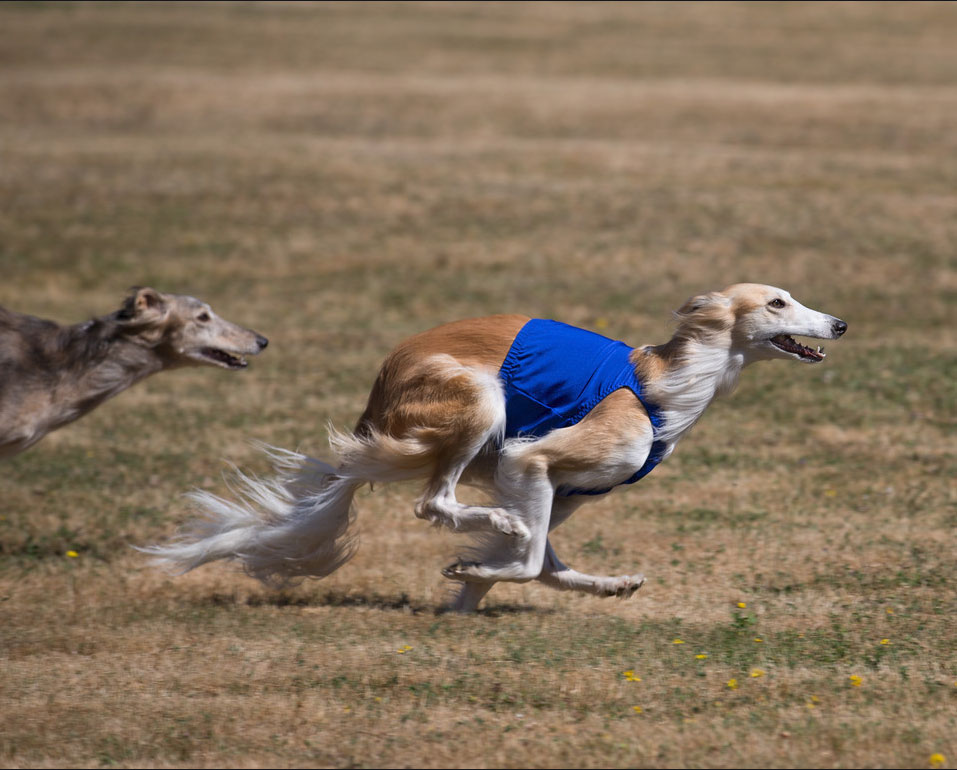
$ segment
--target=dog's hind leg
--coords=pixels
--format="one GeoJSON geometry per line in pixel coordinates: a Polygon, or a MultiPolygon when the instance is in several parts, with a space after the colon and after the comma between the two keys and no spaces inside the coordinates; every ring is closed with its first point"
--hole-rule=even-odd
{"type": "MultiPolygon", "coordinates": [[[[481,601],[496,583],[492,582],[480,583],[476,582],[464,582],[455,597],[444,609],[448,611],[468,613],[475,611],[481,601]]],[[[548,529],[553,529],[566,520],[586,499],[580,496],[570,497],[560,497],[556,496],[553,500],[548,529]]],[[[509,545],[507,542],[493,542],[491,538],[485,538],[484,548],[479,552],[476,548],[471,555],[480,563],[487,561],[509,545]]]]}
{"type": "Polygon", "coordinates": [[[504,393],[496,369],[463,364],[448,354],[434,354],[421,358],[399,349],[384,365],[374,386],[367,407],[356,428],[355,434],[364,446],[397,447],[383,455],[383,466],[408,464],[404,458],[408,456],[429,481],[414,510],[417,517],[456,531],[471,532],[498,532],[521,539],[527,537],[527,528],[503,508],[462,504],[456,498],[456,487],[464,471],[482,451],[500,443],[506,420],[504,393]]]}
{"type": "Polygon", "coordinates": [[[463,471],[482,447],[467,456],[463,456],[436,471],[427,489],[415,506],[415,515],[438,526],[444,526],[459,532],[496,532],[523,540],[529,539],[529,531],[519,518],[501,507],[470,505],[458,502],[455,495],[455,489],[463,471]]]}
{"type": "Polygon", "coordinates": [[[499,535],[481,538],[478,546],[472,550],[476,560],[461,560],[444,569],[443,574],[448,578],[465,582],[492,583],[499,581],[525,582],[537,578],[542,568],[547,538],[549,518],[554,492],[549,476],[547,459],[535,449],[536,442],[517,441],[509,444],[502,450],[495,478],[496,495],[504,511],[518,519],[528,532],[525,538],[505,538],[499,535]]]}
{"type": "MultiPolygon", "coordinates": [[[[546,541],[542,570],[536,579],[550,587],[562,590],[572,590],[599,596],[616,596],[627,598],[640,588],[645,578],[640,575],[627,575],[612,577],[588,575],[570,568],[560,561],[549,541],[546,541]]],[[[496,583],[490,582],[465,582],[455,597],[445,608],[450,611],[466,613],[475,611],[482,600],[496,583]]],[[[550,531],[562,523],[588,499],[579,496],[565,497],[556,496],[553,501],[548,527],[550,531]]],[[[482,549],[471,554],[478,565],[493,561],[510,544],[502,539],[487,538],[482,549]]]]}
{"type": "MultiPolygon", "coordinates": [[[[645,462],[652,443],[651,425],[644,410],[634,408],[637,399],[630,391],[622,389],[608,396],[584,419],[575,425],[553,431],[538,440],[509,440],[502,450],[495,478],[498,500],[505,510],[519,518],[529,531],[528,539],[507,541],[501,538],[488,539],[473,551],[474,560],[461,560],[442,571],[447,578],[468,582],[524,581],[538,579],[553,587],[587,591],[601,595],[630,595],[641,585],[642,577],[600,578],[571,571],[551,553],[551,561],[546,563],[548,530],[562,523],[583,501],[586,496],[555,497],[555,487],[599,490],[612,487],[628,478],[645,462]]],[[[478,592],[470,590],[462,593],[457,603],[467,607],[477,603],[478,592]]]]}
{"type": "Polygon", "coordinates": [[[443,385],[453,396],[447,396],[446,414],[440,419],[434,418],[436,424],[412,429],[420,442],[430,446],[433,459],[433,469],[425,491],[416,504],[415,515],[438,526],[444,526],[455,531],[500,533],[523,540],[529,537],[528,528],[513,514],[501,507],[463,504],[456,499],[456,488],[463,473],[481,452],[500,443],[505,421],[505,407],[500,382],[493,374],[433,359],[432,377],[437,380],[444,378],[443,385]],[[455,385],[461,392],[456,399],[455,385]]]}
{"type": "Polygon", "coordinates": [[[442,609],[448,611],[462,613],[470,613],[476,611],[480,602],[496,583],[492,582],[484,583],[470,582],[462,583],[462,585],[454,599],[442,609]]]}
{"type": "Polygon", "coordinates": [[[542,571],[538,578],[544,584],[560,590],[572,590],[602,597],[615,596],[627,598],[634,594],[646,581],[643,575],[625,575],[613,577],[598,576],[581,573],[567,566],[560,561],[550,543],[546,543],[545,557],[542,571]]]}

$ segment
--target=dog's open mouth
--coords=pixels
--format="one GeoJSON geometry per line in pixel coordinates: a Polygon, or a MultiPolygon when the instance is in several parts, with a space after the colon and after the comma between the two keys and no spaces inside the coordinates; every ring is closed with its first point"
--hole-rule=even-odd
{"type": "Polygon", "coordinates": [[[818,362],[823,360],[826,356],[820,346],[815,350],[796,341],[790,336],[786,334],[781,334],[773,337],[769,340],[773,345],[784,352],[798,356],[801,359],[810,362],[818,362]]]}
{"type": "Polygon", "coordinates": [[[221,349],[205,347],[199,350],[200,355],[218,365],[231,369],[239,369],[247,367],[249,363],[241,356],[235,355],[221,349]]]}

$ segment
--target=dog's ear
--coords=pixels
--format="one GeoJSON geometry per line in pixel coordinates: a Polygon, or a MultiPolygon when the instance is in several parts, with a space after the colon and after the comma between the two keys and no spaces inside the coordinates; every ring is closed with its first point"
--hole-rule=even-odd
{"type": "Polygon", "coordinates": [[[134,307],[137,315],[153,314],[165,312],[166,307],[166,303],[160,293],[153,289],[148,287],[144,287],[137,290],[135,294],[134,303],[134,307]]]}
{"type": "Polygon", "coordinates": [[[730,329],[734,321],[732,310],[732,304],[730,298],[719,292],[711,292],[690,297],[675,313],[680,325],[684,327],[696,327],[701,329],[716,330],[730,329]]]}
{"type": "Polygon", "coordinates": [[[168,303],[165,297],[160,292],[148,287],[133,287],[123,306],[117,314],[118,320],[132,322],[138,324],[147,324],[159,322],[165,318],[169,311],[168,303]]]}

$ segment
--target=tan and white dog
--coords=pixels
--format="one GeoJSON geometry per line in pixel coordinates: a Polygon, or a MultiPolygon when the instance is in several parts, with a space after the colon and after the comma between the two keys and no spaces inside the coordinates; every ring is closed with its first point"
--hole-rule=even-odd
{"type": "Polygon", "coordinates": [[[137,288],[126,299],[120,309],[109,315],[69,326],[0,308],[0,457],[11,456],[26,449],[52,431],[75,420],[142,379],[163,370],[194,365],[212,365],[234,370],[246,367],[245,355],[254,355],[267,346],[267,338],[218,317],[206,303],[189,296],[162,293],[150,288],[137,288]]]}
{"type": "Polygon", "coordinates": [[[547,535],[591,496],[628,480],[658,446],[663,460],[716,396],[732,391],[744,366],[762,359],[782,358],[809,363],[821,362],[825,354],[794,341],[792,334],[828,340],[842,336],[848,325],[835,317],[806,308],[780,288],[739,283],[724,290],[693,297],[677,312],[678,328],[669,343],[633,349],[626,362],[643,386],[643,401],[630,388],[615,389],[577,422],[536,437],[503,438],[507,407],[500,371],[517,335],[531,319],[515,314],[458,321],[421,333],[400,344],[384,361],[362,416],[352,434],[332,433],[331,443],[339,459],[335,467],[298,453],[269,449],[279,475],[266,481],[239,474],[236,502],[199,491],[192,496],[206,515],[172,543],[143,549],[170,567],[184,572],[216,559],[238,559],[248,573],[270,585],[283,585],[298,577],[324,577],[345,563],[355,550],[350,530],[353,494],[362,484],[422,478],[426,486],[414,509],[418,518],[479,536],[468,561],[457,561],[442,572],[463,585],[451,608],[472,612],[495,582],[538,580],[552,587],[604,596],[630,597],[645,581],[641,575],[606,577],[582,574],[559,562],[547,535]],[[459,481],[490,489],[495,505],[485,506],[459,502],[456,493],[459,481]],[[654,428],[644,403],[653,403],[660,419],[654,428]]]}

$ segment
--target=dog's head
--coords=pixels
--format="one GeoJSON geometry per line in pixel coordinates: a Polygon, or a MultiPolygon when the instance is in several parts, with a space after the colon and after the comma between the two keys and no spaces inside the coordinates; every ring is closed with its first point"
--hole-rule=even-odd
{"type": "Polygon", "coordinates": [[[220,318],[206,303],[189,296],[162,293],[151,288],[135,288],[114,317],[127,338],[153,348],[165,358],[169,367],[193,365],[213,365],[233,370],[245,368],[248,364],[243,356],[257,354],[268,344],[268,340],[261,335],[220,318]]]}
{"type": "Polygon", "coordinates": [[[741,353],[747,362],[765,359],[782,358],[797,360],[806,363],[818,363],[826,357],[820,347],[811,348],[795,340],[792,336],[802,336],[817,339],[836,339],[845,333],[848,324],[836,317],[807,308],[795,300],[785,290],[761,284],[735,284],[722,291],[699,295],[688,300],[677,312],[679,323],[679,335],[698,338],[709,335],[719,335],[729,339],[733,351],[741,353]]]}

